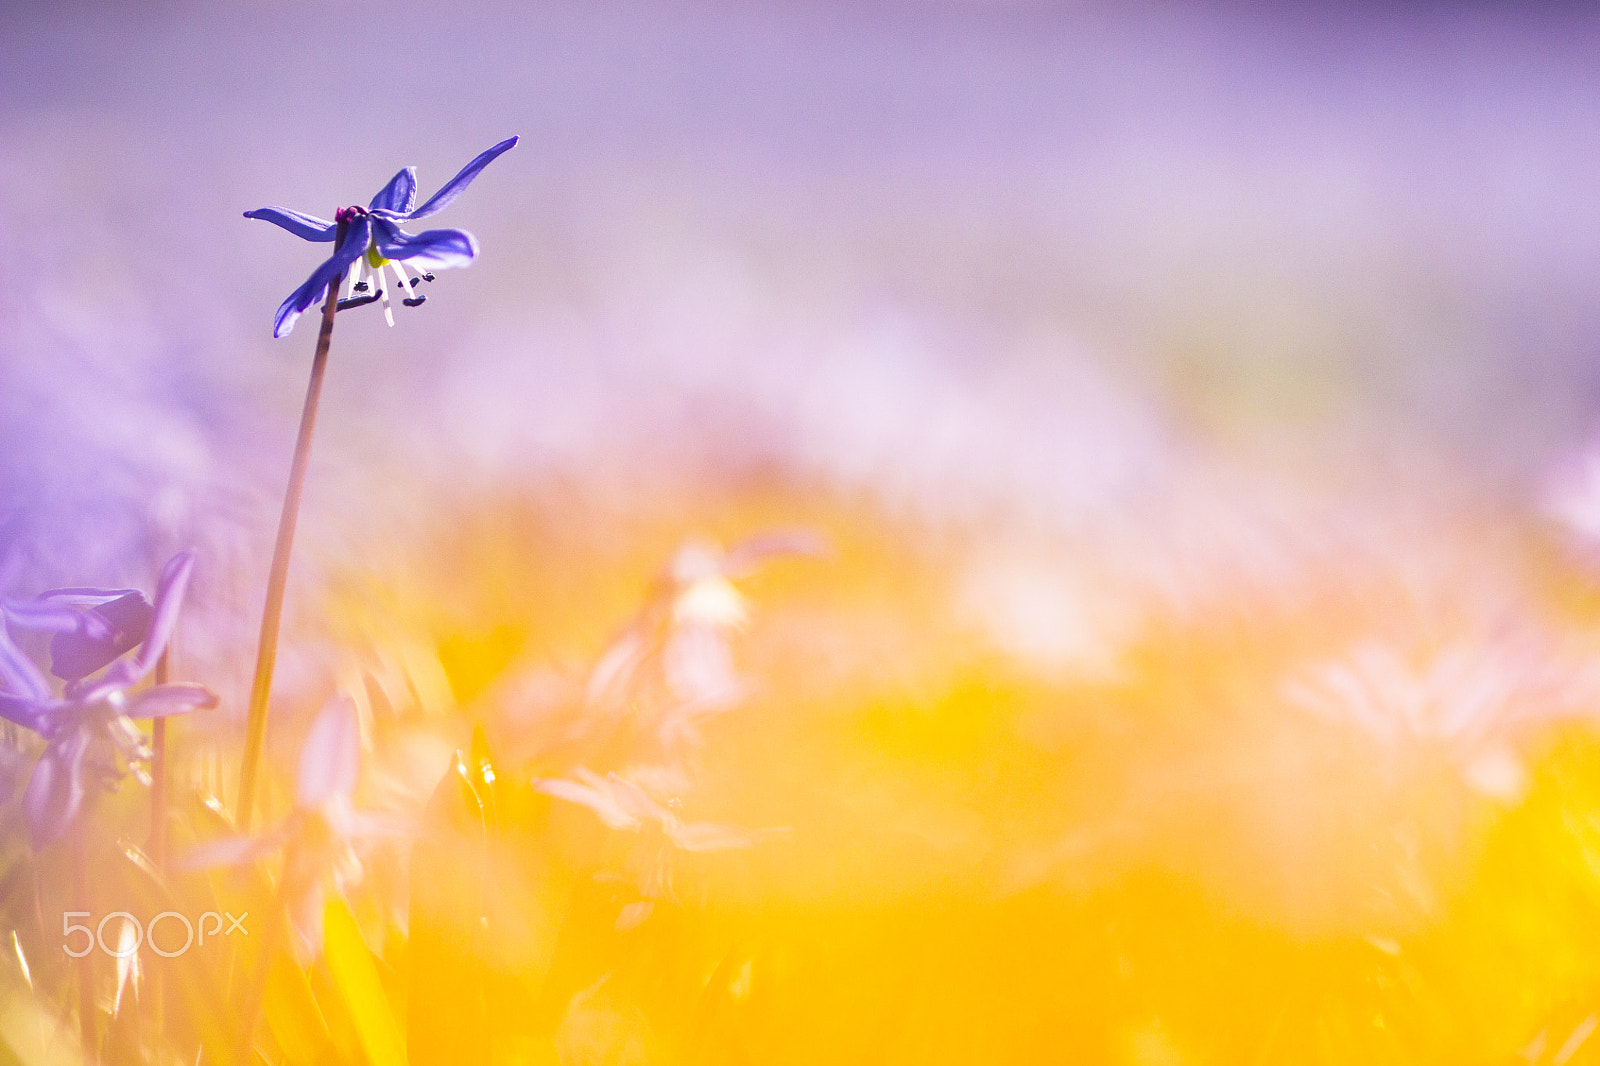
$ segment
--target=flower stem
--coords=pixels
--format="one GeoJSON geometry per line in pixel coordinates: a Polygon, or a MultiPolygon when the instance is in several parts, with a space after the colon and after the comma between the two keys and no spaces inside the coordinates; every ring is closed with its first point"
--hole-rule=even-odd
{"type": "MultiPolygon", "coordinates": [[[[167,725],[165,716],[152,719],[150,855],[156,870],[165,878],[167,859],[167,827],[169,803],[167,749],[167,725]]],[[[150,1018],[156,1032],[164,1031],[164,969],[158,962],[151,969],[148,982],[150,1018]]],[[[157,685],[167,684],[170,679],[170,650],[164,649],[156,662],[154,680],[157,685]]]]}
{"type": "MultiPolygon", "coordinates": [[[[93,956],[93,943],[76,961],[78,982],[80,1034],[84,1062],[90,1066],[99,1064],[98,1024],[93,956]]],[[[79,818],[69,833],[72,873],[74,908],[81,913],[92,913],[90,893],[86,836],[83,819],[79,818]]]]}
{"type": "MultiPolygon", "coordinates": [[[[152,718],[151,802],[150,853],[155,867],[164,873],[167,854],[167,819],[169,803],[167,758],[167,723],[165,717],[152,718]]],[[[164,649],[156,662],[154,680],[156,685],[166,685],[170,679],[170,652],[164,649]]]]}
{"type": "Polygon", "coordinates": [[[284,868],[265,916],[267,924],[251,965],[247,984],[238,1003],[237,1012],[239,1045],[236,1049],[238,1064],[254,1063],[254,1036],[259,1023],[274,955],[282,947],[287,923],[287,889],[295,858],[295,851],[292,844],[284,858],[284,868]]]}
{"type": "MultiPolygon", "coordinates": [[[[248,707],[246,743],[241,770],[240,789],[235,812],[240,831],[248,832],[251,824],[260,761],[265,741],[267,712],[293,538],[307,470],[310,448],[336,313],[339,291],[345,274],[342,270],[329,284],[322,310],[321,324],[276,539],[269,577],[257,658],[248,707]]],[[[334,247],[343,242],[346,226],[340,223],[334,247]]]]}

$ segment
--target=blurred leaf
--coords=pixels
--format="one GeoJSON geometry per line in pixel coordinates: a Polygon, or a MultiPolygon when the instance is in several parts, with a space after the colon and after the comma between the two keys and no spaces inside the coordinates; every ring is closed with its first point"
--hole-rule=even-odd
{"type": "Polygon", "coordinates": [[[411,939],[408,947],[410,986],[407,1027],[409,1045],[414,1066],[486,1061],[488,1053],[485,977],[481,954],[485,920],[483,912],[487,815],[480,797],[487,787],[481,773],[472,771],[459,751],[429,802],[411,864],[411,939]]]}
{"type": "Polygon", "coordinates": [[[290,1065],[310,1065],[337,1060],[337,1054],[329,1033],[326,1021],[318,1005],[304,971],[288,955],[279,953],[272,962],[263,1002],[263,1011],[273,1036],[290,1065]]]}
{"type": "Polygon", "coordinates": [[[371,1066],[405,1066],[407,1059],[403,1030],[386,995],[377,967],[354,919],[341,901],[331,901],[326,909],[324,953],[329,972],[349,1012],[362,1048],[371,1066]]]}
{"type": "MultiPolygon", "coordinates": [[[[171,1047],[194,1042],[204,1046],[208,1061],[228,1062],[235,1042],[234,1020],[224,1001],[225,982],[221,979],[223,941],[211,938],[203,946],[195,939],[188,949],[171,958],[163,958],[148,948],[152,918],[165,911],[187,916],[217,909],[206,884],[188,879],[177,885],[163,875],[137,846],[119,841],[121,860],[110,870],[117,895],[144,924],[146,945],[140,952],[149,979],[162,981],[169,1013],[160,1030],[171,1047]],[[186,890],[197,887],[203,890],[199,895],[186,890]]],[[[160,925],[162,938],[176,938],[170,917],[160,925]]],[[[177,950],[180,944],[163,939],[167,950],[177,950]]]]}

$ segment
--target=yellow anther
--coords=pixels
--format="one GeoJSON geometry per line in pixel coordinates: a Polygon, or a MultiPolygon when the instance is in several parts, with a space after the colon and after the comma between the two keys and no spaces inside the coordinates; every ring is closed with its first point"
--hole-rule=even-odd
{"type": "Polygon", "coordinates": [[[366,260],[373,269],[377,269],[390,262],[390,260],[384,257],[379,251],[374,243],[370,245],[366,253],[366,260]]]}

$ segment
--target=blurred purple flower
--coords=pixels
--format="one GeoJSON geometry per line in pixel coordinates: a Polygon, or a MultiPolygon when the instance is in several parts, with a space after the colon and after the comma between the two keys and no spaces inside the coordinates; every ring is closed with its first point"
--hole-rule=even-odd
{"type": "Polygon", "coordinates": [[[749,576],[776,555],[825,555],[826,547],[819,537],[804,531],[777,531],[750,538],[726,550],[709,539],[695,538],[682,545],[659,579],[644,607],[598,661],[588,679],[585,703],[603,717],[653,715],[653,722],[639,723],[654,728],[656,745],[667,752],[698,743],[700,721],[733,708],[750,689],[734,668],[730,637],[748,622],[746,601],[733,582],[749,576]]]}
{"type": "Polygon", "coordinates": [[[22,800],[34,848],[41,848],[60,837],[78,813],[88,792],[87,777],[92,772],[107,786],[116,784],[128,767],[149,759],[151,753],[131,719],[170,716],[216,705],[216,696],[198,684],[164,684],[130,692],[154,668],[172,635],[194,563],[194,552],[188,550],[173,557],[162,570],[153,606],[132,590],[59,589],[30,603],[8,601],[3,607],[6,621],[24,628],[53,633],[52,654],[56,675],[67,679],[63,698],[54,698],[47,680],[11,640],[5,626],[0,629],[0,716],[39,733],[47,741],[22,800]],[[113,664],[98,678],[88,675],[108,663],[113,664]],[[121,657],[137,646],[137,655],[121,657]]]}
{"type": "Polygon", "coordinates": [[[282,849],[286,855],[281,887],[282,898],[304,954],[314,956],[320,952],[327,882],[331,880],[335,891],[341,893],[363,875],[357,848],[375,840],[403,835],[406,829],[396,818],[354,808],[353,801],[361,767],[361,736],[355,706],[348,698],[338,697],[328,703],[312,723],[302,747],[297,770],[294,807],[282,825],[259,836],[223,838],[200,845],[185,858],[183,865],[191,869],[246,865],[282,849]]]}
{"type": "Polygon", "coordinates": [[[514,135],[480,154],[419,208],[415,206],[417,190],[414,167],[403,168],[366,206],[341,207],[332,222],[286,208],[268,207],[247,212],[244,217],[269,221],[311,242],[331,242],[338,238],[341,223],[346,228],[331,257],[282,303],[275,316],[274,337],[288,334],[300,315],[323,298],[329,284],[352,263],[357,265],[347,279],[349,288],[338,309],[360,306],[382,298],[388,323],[394,324],[382,270],[387,267],[393,272],[409,306],[418,306],[426,299],[415,291],[416,280],[433,281],[431,270],[469,265],[477,253],[477,242],[469,232],[452,229],[432,230],[413,235],[402,231],[398,224],[430,216],[452,203],[487,165],[518,142],[514,135]],[[420,277],[412,279],[401,264],[409,261],[420,277]]]}
{"type": "Polygon", "coordinates": [[[766,838],[788,832],[784,829],[748,830],[738,826],[708,822],[684,822],[666,805],[656,800],[637,783],[612,772],[603,777],[584,767],[577,767],[571,779],[535,779],[533,785],[538,792],[588,808],[610,829],[647,833],[651,837],[630,863],[630,879],[611,877],[604,879],[632,881],[632,889],[614,924],[619,933],[635,927],[648,918],[657,902],[672,899],[672,851],[703,852],[748,848],[766,838]]]}
{"type": "Polygon", "coordinates": [[[1527,774],[1516,741],[1529,727],[1583,714],[1592,703],[1600,675],[1577,662],[1564,662],[1535,644],[1505,640],[1486,645],[1458,641],[1421,656],[1408,656],[1385,643],[1363,642],[1344,657],[1303,668],[1285,680],[1284,694],[1292,703],[1325,720],[1355,727],[1396,760],[1434,751],[1458,767],[1462,780],[1478,792],[1501,799],[1516,799],[1527,785],[1527,774]]]}
{"type": "Polygon", "coordinates": [[[666,806],[654,799],[639,785],[614,773],[602,777],[582,766],[573,771],[576,779],[535,779],[534,788],[548,795],[587,807],[611,829],[639,831],[650,825],[657,826],[673,845],[685,851],[698,852],[750,847],[770,831],[760,832],[725,824],[704,822],[684,823],[666,806]]]}
{"type": "Polygon", "coordinates": [[[53,633],[51,643],[52,673],[62,680],[77,681],[97,671],[146,640],[154,613],[152,603],[140,591],[123,589],[68,588],[46,591],[33,601],[5,603],[7,621],[25,630],[53,633]]]}

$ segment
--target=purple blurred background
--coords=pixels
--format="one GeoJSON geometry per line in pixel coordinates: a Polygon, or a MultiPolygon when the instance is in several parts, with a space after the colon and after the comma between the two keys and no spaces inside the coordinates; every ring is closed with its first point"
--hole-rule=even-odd
{"type": "Polygon", "coordinates": [[[1595,432],[1600,334],[1600,15],[1578,7],[1312,5],[1264,15],[1222,5],[485,3],[18,5],[0,7],[0,513],[27,560],[24,584],[141,582],[173,547],[196,542],[208,561],[202,597],[238,621],[198,655],[247,647],[315,325],[273,342],[271,312],[323,253],[240,212],[270,203],[320,213],[367,200],[400,165],[416,164],[424,196],[482,148],[514,132],[524,139],[438,221],[475,231],[484,251],[472,270],[441,275],[422,310],[341,317],[296,573],[304,582],[485,493],[562,476],[626,511],[630,486],[772,476],[825,483],[937,521],[1000,520],[1012,535],[1116,546],[1079,584],[1137,572],[1158,583],[1274,567],[1327,524],[1484,506],[1538,515],[1551,478],[1595,432]]]}

